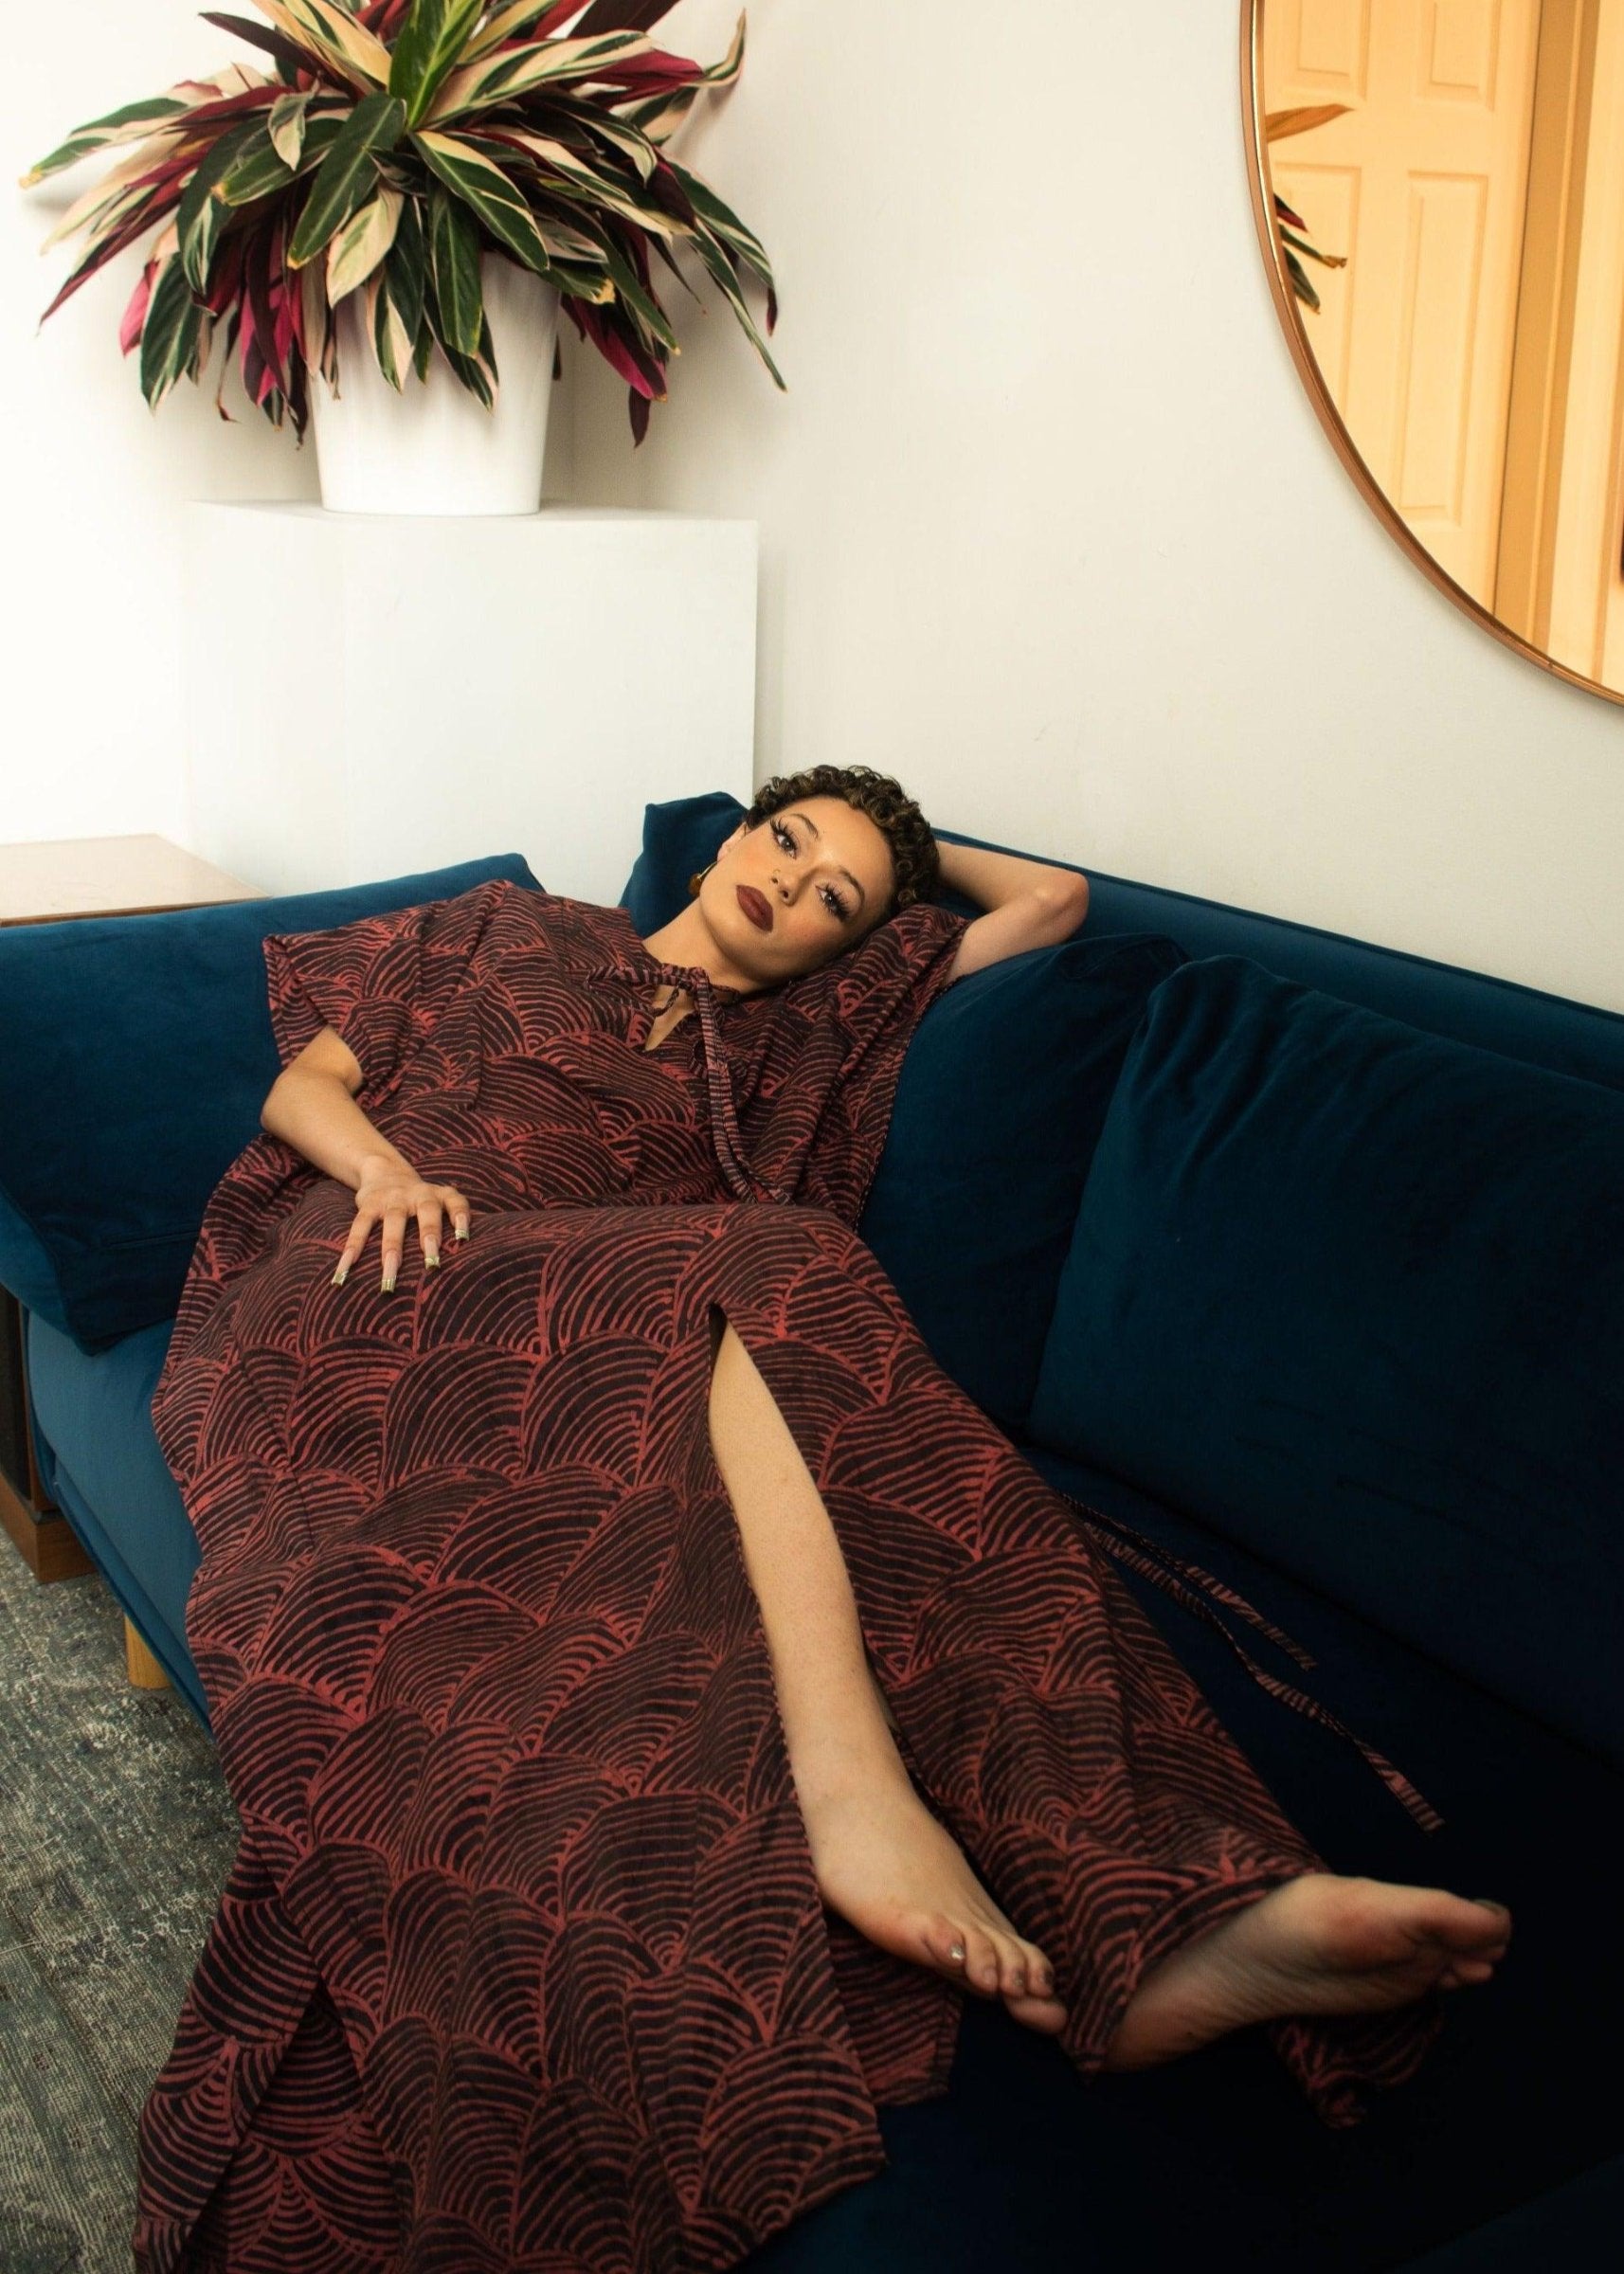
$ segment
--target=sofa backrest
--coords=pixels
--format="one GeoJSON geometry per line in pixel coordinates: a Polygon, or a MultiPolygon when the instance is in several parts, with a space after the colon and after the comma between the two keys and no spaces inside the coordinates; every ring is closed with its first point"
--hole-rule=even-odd
{"type": "Polygon", "coordinates": [[[1276,975],[1426,1030],[1550,1069],[1624,1089],[1624,1015],[1410,953],[1090,869],[1089,934],[1155,930],[1174,937],[1191,960],[1222,955],[1245,956],[1276,975]]]}

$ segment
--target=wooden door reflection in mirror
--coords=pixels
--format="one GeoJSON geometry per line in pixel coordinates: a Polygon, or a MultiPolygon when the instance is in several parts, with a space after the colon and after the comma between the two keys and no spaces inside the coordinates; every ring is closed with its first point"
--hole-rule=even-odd
{"type": "Polygon", "coordinates": [[[1564,677],[1624,697],[1624,0],[1244,0],[1243,64],[1254,202],[1278,306],[1299,366],[1332,438],[1371,503],[1442,587],[1503,638],[1564,677]]]}

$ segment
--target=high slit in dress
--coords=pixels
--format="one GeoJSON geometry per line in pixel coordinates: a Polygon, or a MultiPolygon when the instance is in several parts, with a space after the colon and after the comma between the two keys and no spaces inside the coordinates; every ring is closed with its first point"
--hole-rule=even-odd
{"type": "MultiPolygon", "coordinates": [[[[1002,1907],[1055,1963],[1071,2059],[1091,2076],[1143,1975],[1187,1939],[1321,1861],[1294,1831],[1110,1567],[1097,1535],[938,1367],[855,1226],[878,1160],[907,1038],[945,985],[965,919],[928,904],[906,909],[836,964],[769,993],[743,997],[647,954],[627,914],[497,881],[435,904],[266,943],[271,1018],[284,1064],[330,1024],[360,1061],[359,1106],[421,1175],[469,1196],[473,1236],[427,1272],[411,1225],[395,1291],[379,1291],[375,1240],[345,1288],[331,1285],[355,1199],[267,1132],[244,1151],[211,1197],[153,1404],[153,1425],[203,1548],[187,1625],[243,1840],[141,2125],[136,2253],[143,2273],[299,2274],[635,2274],[730,2267],[793,2217],[884,2164],[875,2109],[946,2089],[962,1992],[874,1948],[822,1910],[789,1776],[765,1639],[707,1426],[713,1311],[731,1321],[776,1401],[829,1511],[910,1773],[1002,1907]],[[677,984],[696,1006],[650,1051],[655,991],[677,984]]],[[[1437,2027],[1437,2000],[1369,2019],[1272,2024],[1281,2058],[1326,2122],[1355,2121],[1361,2086],[1407,2079],[1437,2027]]]]}

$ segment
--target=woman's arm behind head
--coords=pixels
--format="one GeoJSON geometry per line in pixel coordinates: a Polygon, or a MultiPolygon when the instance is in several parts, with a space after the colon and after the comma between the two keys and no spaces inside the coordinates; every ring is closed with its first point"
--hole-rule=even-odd
{"type": "Polygon", "coordinates": [[[942,883],[982,905],[986,912],[970,922],[961,942],[949,983],[1036,948],[1057,945],[1073,935],[1085,920],[1089,900],[1088,878],[1080,873],[986,849],[944,842],[940,845],[942,883]]]}

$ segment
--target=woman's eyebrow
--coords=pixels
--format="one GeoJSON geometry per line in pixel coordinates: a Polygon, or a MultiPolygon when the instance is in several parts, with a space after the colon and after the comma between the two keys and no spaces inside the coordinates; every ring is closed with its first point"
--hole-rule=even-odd
{"type": "MultiPolygon", "coordinates": [[[[866,904],[866,893],[860,883],[849,870],[842,868],[836,872],[850,883],[857,895],[859,903],[866,904]]],[[[809,830],[814,838],[821,838],[821,833],[811,819],[799,811],[784,818],[800,821],[809,830]]]]}

